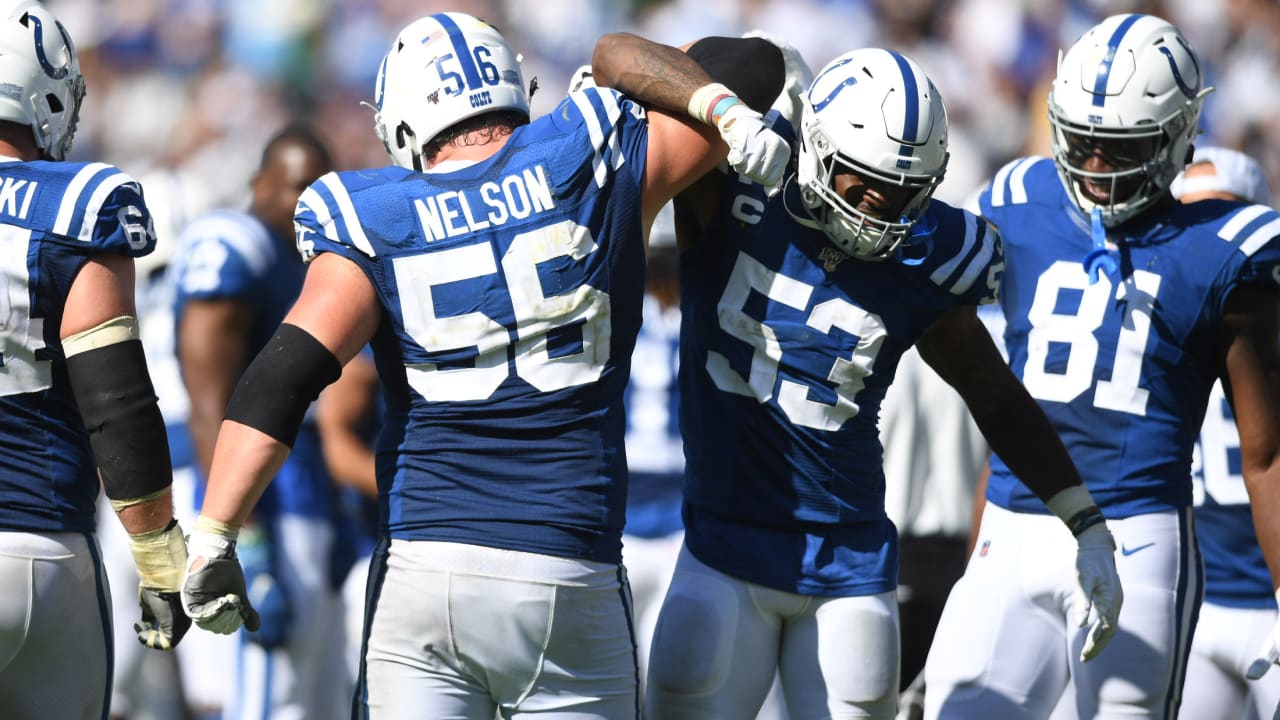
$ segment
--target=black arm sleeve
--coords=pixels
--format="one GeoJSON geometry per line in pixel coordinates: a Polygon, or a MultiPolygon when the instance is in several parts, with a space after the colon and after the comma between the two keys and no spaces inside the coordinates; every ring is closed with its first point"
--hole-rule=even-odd
{"type": "Polygon", "coordinates": [[[735,38],[714,36],[701,39],[688,48],[687,54],[701,65],[714,80],[728,87],[753,109],[762,113],[767,112],[776,98],[782,93],[785,80],[785,61],[781,50],[773,43],[762,38],[735,38]]]}
{"type": "Polygon", "coordinates": [[[228,403],[225,418],[257,429],[292,448],[307,409],[325,387],[338,379],[342,368],[337,358],[319,341],[300,327],[283,323],[243,374],[228,403]]]}
{"type": "Polygon", "coordinates": [[[172,470],[164,422],[148,372],[140,340],[129,340],[85,351],[68,357],[66,362],[73,393],[89,435],[106,494],[112,500],[126,500],[145,497],[169,487],[172,481],[172,470]]]}

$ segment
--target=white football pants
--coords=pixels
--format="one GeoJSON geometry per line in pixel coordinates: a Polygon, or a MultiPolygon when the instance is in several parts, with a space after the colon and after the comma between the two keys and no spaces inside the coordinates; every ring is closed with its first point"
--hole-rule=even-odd
{"type": "Polygon", "coordinates": [[[356,717],[378,720],[485,720],[532,717],[542,720],[625,720],[639,716],[638,674],[628,587],[622,566],[456,543],[392,540],[388,551],[375,550],[368,587],[372,617],[367,620],[363,681],[357,689],[356,717]]]}
{"type": "Polygon", "coordinates": [[[926,665],[925,717],[950,720],[1041,719],[1049,717],[1068,686],[1079,718],[1173,718],[1177,713],[1195,619],[1203,593],[1203,567],[1194,538],[1190,509],[1135,516],[1107,522],[1117,544],[1116,562],[1125,597],[1116,634],[1098,657],[1086,664],[1078,660],[1089,627],[1076,628],[1070,603],[1075,587],[1076,542],[1056,516],[1012,512],[988,503],[983,515],[979,537],[965,573],[950,593],[926,665]]]}
{"type": "Polygon", "coordinates": [[[652,646],[645,702],[647,720],[755,718],[778,672],[781,676],[781,685],[788,715],[793,718],[894,718],[898,696],[899,666],[898,610],[894,592],[852,597],[814,597],[774,590],[733,578],[702,564],[684,547],[660,615],[652,646]]]}

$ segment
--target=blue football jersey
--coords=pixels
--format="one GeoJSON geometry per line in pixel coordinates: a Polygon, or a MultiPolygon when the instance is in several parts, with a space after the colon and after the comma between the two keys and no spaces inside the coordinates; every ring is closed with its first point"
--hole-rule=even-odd
{"type": "Polygon", "coordinates": [[[302,254],[334,251],[365,271],[386,313],[372,344],[387,407],[378,445],[378,476],[384,522],[393,538],[448,541],[618,563],[626,486],[623,395],[641,315],[644,264],[640,204],[648,134],[643,109],[612,91],[591,89],[571,94],[549,114],[515,130],[501,151],[481,162],[423,175],[395,167],[326,175],[304,192],[295,217],[302,254]]]}
{"type": "MultiPolygon", "coordinates": [[[[1109,518],[1189,507],[1192,450],[1219,365],[1217,358],[1223,305],[1230,292],[1241,282],[1276,283],[1280,273],[1280,214],[1264,206],[1215,201],[1174,206],[1111,231],[1106,244],[1119,269],[1092,282],[1081,264],[1092,245],[1089,223],[1071,203],[1051,159],[1025,157],[1004,167],[980,196],[981,212],[1001,230],[1007,266],[1000,296],[1006,320],[1005,338],[1012,368],[1054,424],[1092,494],[1109,518]]],[[[1045,513],[1048,509],[995,457],[986,497],[997,505],[1016,511],[1045,513]]]]}
{"type": "Polygon", "coordinates": [[[1193,465],[1196,534],[1205,565],[1205,601],[1233,607],[1274,608],[1276,604],[1270,574],[1258,542],[1242,472],[1239,437],[1233,414],[1219,383],[1215,382],[1199,438],[1196,444],[1193,465]]]}
{"type": "MultiPolygon", "coordinates": [[[[194,300],[236,300],[248,303],[253,309],[245,362],[246,366],[267,343],[301,291],[306,266],[297,258],[291,238],[274,237],[262,222],[245,211],[218,210],[195,219],[184,230],[179,240],[179,252],[171,269],[174,279],[173,317],[178,324],[187,305],[194,300]]],[[[324,464],[317,432],[309,412],[287,459],[255,508],[260,515],[269,517],[279,512],[310,517],[328,517],[333,507],[333,484],[324,464]]],[[[175,342],[180,342],[179,329],[174,329],[175,342]]]]}
{"type": "Polygon", "coordinates": [[[0,162],[0,360],[0,529],[44,532],[92,532],[99,484],[94,456],[68,378],[60,338],[64,304],[76,273],[93,254],[115,253],[138,257],[153,251],[156,239],[140,186],[121,170],[103,163],[23,162],[0,162]]]}
{"type": "Polygon", "coordinates": [[[934,201],[897,257],[881,262],[854,261],[835,249],[823,232],[797,224],[787,210],[803,207],[795,183],[771,199],[758,187],[729,174],[721,191],[721,204],[706,233],[682,256],[681,415],[686,457],[686,544],[699,560],[734,577],[790,592],[830,596],[871,594],[892,590],[897,580],[897,534],[884,509],[883,449],[878,436],[879,408],[901,356],[944,314],[957,306],[993,302],[1003,262],[998,237],[974,215],[934,201]]]}

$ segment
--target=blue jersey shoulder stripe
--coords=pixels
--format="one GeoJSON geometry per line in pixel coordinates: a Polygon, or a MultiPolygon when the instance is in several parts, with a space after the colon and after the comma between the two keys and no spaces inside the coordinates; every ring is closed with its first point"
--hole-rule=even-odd
{"type": "Polygon", "coordinates": [[[110,195],[117,189],[126,185],[131,186],[137,194],[141,195],[141,188],[135,180],[117,169],[113,174],[95,178],[89,185],[97,184],[87,202],[83,204],[79,229],[75,236],[81,241],[86,243],[92,241],[92,232],[97,223],[99,213],[110,195]]]}
{"type": "MultiPolygon", "coordinates": [[[[952,276],[963,261],[969,256],[974,245],[978,240],[976,216],[964,211],[965,227],[965,235],[963,243],[956,253],[934,270],[930,277],[931,281],[940,286],[944,285],[946,280],[952,276]]],[[[968,282],[972,284],[972,277],[968,282]]]]}
{"type": "Polygon", "coordinates": [[[992,182],[991,197],[991,207],[999,207],[1008,204],[1023,204],[1029,201],[1025,183],[1025,177],[1028,171],[1037,163],[1048,159],[1039,157],[1024,157],[1011,162],[1002,167],[997,173],[992,182]]]}
{"type": "Polygon", "coordinates": [[[328,195],[327,199],[330,204],[326,203],[331,210],[330,215],[335,220],[334,225],[346,243],[353,246],[369,257],[375,257],[376,253],[363,228],[348,190],[337,173],[331,172],[318,179],[313,186],[322,197],[328,195]],[[336,213],[331,211],[337,209],[336,213]]]}
{"type": "Polygon", "coordinates": [[[972,254],[971,259],[963,272],[950,286],[949,290],[952,294],[960,296],[968,292],[975,282],[989,266],[996,249],[995,236],[987,232],[987,223],[966,212],[965,216],[966,226],[966,246],[970,245],[968,237],[976,235],[977,251],[972,254]]]}
{"type": "Polygon", "coordinates": [[[81,168],[70,181],[64,190],[52,230],[55,235],[69,236],[73,227],[78,230],[81,225],[75,222],[84,218],[84,209],[79,201],[89,183],[100,175],[104,177],[113,172],[118,172],[112,166],[105,163],[90,163],[81,168]]]}
{"type": "MultiPolygon", "coordinates": [[[[320,178],[301,194],[295,213],[295,221],[314,230],[332,242],[353,247],[369,257],[377,256],[359,221],[349,193],[336,173],[330,172],[320,178]]],[[[308,251],[300,249],[305,257],[309,255],[308,251]]]]}
{"type": "Polygon", "coordinates": [[[1280,213],[1265,205],[1251,205],[1237,211],[1218,233],[1219,238],[1236,245],[1246,257],[1250,257],[1258,250],[1280,234],[1280,213]]]}
{"type": "Polygon", "coordinates": [[[613,157],[614,168],[620,167],[625,159],[619,150],[614,130],[622,111],[617,92],[612,90],[595,88],[584,88],[583,90],[570,94],[570,98],[582,116],[588,131],[590,141],[594,149],[593,164],[595,182],[598,187],[603,187],[608,179],[608,158],[606,158],[606,146],[613,157]]]}

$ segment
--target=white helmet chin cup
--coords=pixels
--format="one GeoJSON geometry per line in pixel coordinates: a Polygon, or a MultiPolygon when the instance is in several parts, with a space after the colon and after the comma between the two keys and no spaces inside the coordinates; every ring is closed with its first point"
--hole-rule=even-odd
{"type": "Polygon", "coordinates": [[[1201,64],[1180,32],[1171,23],[1150,15],[1130,14],[1111,16],[1089,30],[1061,56],[1048,100],[1054,158],[1063,184],[1072,201],[1087,215],[1098,208],[1105,226],[1116,226],[1135,216],[1159,200],[1188,161],[1204,97],[1213,88],[1204,88],[1201,64]],[[1151,157],[1138,158],[1135,165],[1110,172],[1089,172],[1073,163],[1068,153],[1070,141],[1130,141],[1135,144],[1150,143],[1151,157]],[[1085,183],[1111,188],[1107,203],[1094,202],[1080,187],[1085,183]]]}
{"type": "Polygon", "coordinates": [[[496,110],[511,110],[529,115],[529,100],[517,55],[497,30],[483,21],[465,13],[447,12],[424,17],[401,30],[381,64],[376,82],[375,103],[375,129],[395,165],[412,169],[422,169],[421,148],[442,131],[465,119],[496,110]]]}
{"type": "Polygon", "coordinates": [[[74,46],[65,28],[46,8],[34,0],[17,0],[0,12],[0,119],[31,127],[37,147],[48,160],[64,160],[71,148],[85,87],[74,46]]]}
{"type": "Polygon", "coordinates": [[[882,49],[858,49],[839,56],[820,71],[803,97],[797,177],[804,201],[832,242],[847,254],[866,259],[882,259],[891,255],[906,237],[927,206],[932,195],[945,173],[947,162],[947,119],[940,94],[917,63],[896,52],[882,49]],[[863,178],[896,185],[913,190],[898,218],[882,219],[858,210],[834,190],[834,175],[851,170],[863,178]]]}

